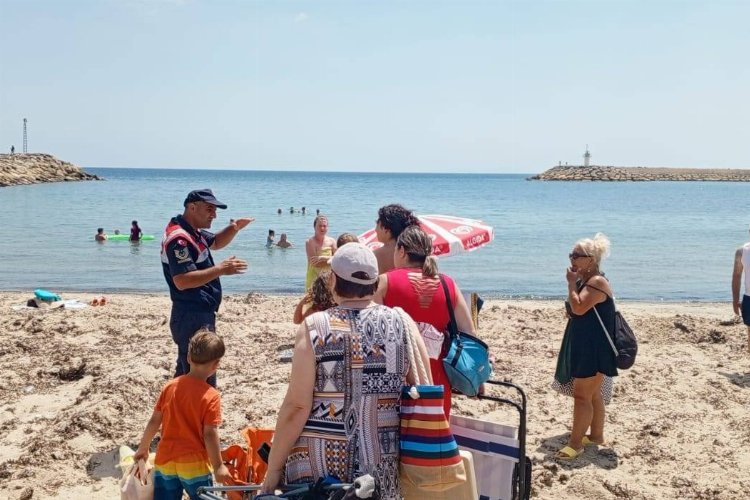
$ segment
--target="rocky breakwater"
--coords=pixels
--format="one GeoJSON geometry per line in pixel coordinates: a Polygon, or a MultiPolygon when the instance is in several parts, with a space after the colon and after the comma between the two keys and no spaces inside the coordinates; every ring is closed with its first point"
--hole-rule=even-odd
{"type": "Polygon", "coordinates": [[[0,154],[0,187],[40,183],[69,181],[102,180],[96,175],[87,173],[81,168],[71,163],[60,160],[49,154],[0,154]]]}
{"type": "Polygon", "coordinates": [[[557,166],[537,175],[527,178],[531,180],[566,181],[727,181],[750,182],[750,169],[709,169],[675,168],[631,167],[601,166],[557,166]]]}

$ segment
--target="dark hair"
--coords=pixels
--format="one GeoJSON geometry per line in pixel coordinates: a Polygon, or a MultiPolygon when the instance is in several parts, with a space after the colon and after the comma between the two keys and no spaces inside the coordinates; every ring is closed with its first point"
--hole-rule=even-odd
{"type": "Polygon", "coordinates": [[[317,216],[316,216],[313,222],[313,227],[316,228],[317,226],[318,221],[321,220],[325,219],[326,221],[328,220],[327,216],[323,215],[319,215],[317,216]]]}
{"type": "Polygon", "coordinates": [[[207,328],[200,328],[193,336],[190,340],[188,350],[189,357],[192,362],[198,364],[206,364],[222,358],[225,353],[225,346],[223,340],[214,332],[207,328]]]}
{"type": "Polygon", "coordinates": [[[138,224],[139,223],[135,220],[133,220],[131,224],[137,226],[138,224]]]}
{"type": "Polygon", "coordinates": [[[275,231],[273,229],[269,229],[268,234],[270,235],[268,236],[275,235],[275,231]]]}
{"type": "MultiPolygon", "coordinates": [[[[374,294],[378,287],[378,281],[372,284],[360,284],[351,282],[346,280],[335,273],[332,273],[336,276],[334,290],[335,294],[344,298],[362,298],[374,294]]],[[[364,271],[357,271],[351,276],[361,279],[367,279],[369,276],[364,271]]]]}
{"type": "Polygon", "coordinates": [[[97,233],[101,233],[105,230],[102,228],[97,228],[97,233]]]}
{"type": "Polygon", "coordinates": [[[422,265],[422,271],[424,276],[437,276],[438,272],[437,260],[432,254],[432,242],[428,234],[418,226],[414,225],[405,229],[398,238],[395,247],[404,249],[410,262],[422,265]]]}
{"type": "Polygon", "coordinates": [[[342,233],[337,239],[337,249],[348,243],[356,243],[360,240],[357,236],[352,233],[342,233]]]}
{"type": "Polygon", "coordinates": [[[418,220],[411,210],[409,210],[399,204],[392,204],[381,207],[378,211],[378,221],[383,228],[389,231],[394,239],[398,238],[399,236],[407,227],[418,224],[418,220]]]}

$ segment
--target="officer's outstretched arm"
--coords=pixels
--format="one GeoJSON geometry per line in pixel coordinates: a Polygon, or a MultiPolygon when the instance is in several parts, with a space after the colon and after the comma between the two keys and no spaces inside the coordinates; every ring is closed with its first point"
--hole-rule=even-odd
{"type": "Polygon", "coordinates": [[[216,233],[214,241],[210,248],[214,250],[223,248],[229,244],[233,240],[237,233],[255,220],[255,218],[247,217],[245,218],[240,218],[235,220],[223,229],[216,233]]]}

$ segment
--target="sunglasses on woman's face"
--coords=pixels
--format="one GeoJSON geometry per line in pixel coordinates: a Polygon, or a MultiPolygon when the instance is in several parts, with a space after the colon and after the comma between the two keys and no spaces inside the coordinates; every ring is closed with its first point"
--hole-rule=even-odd
{"type": "Polygon", "coordinates": [[[591,257],[588,255],[575,252],[571,252],[573,253],[569,253],[569,259],[575,259],[583,257],[591,257]]]}

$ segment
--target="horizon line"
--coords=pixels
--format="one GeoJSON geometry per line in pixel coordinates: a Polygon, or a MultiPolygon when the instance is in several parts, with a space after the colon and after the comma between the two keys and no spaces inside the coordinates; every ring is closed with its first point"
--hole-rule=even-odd
{"type": "Polygon", "coordinates": [[[529,172],[466,171],[468,172],[444,171],[415,171],[393,170],[371,170],[359,171],[347,170],[289,169],[255,168],[216,168],[194,167],[157,167],[135,166],[97,166],[91,165],[82,168],[117,169],[140,169],[163,170],[193,170],[216,171],[233,171],[256,172],[278,172],[301,173],[311,172],[322,173],[349,173],[372,174],[420,174],[433,175],[437,174],[452,175],[537,175],[529,172]]]}

